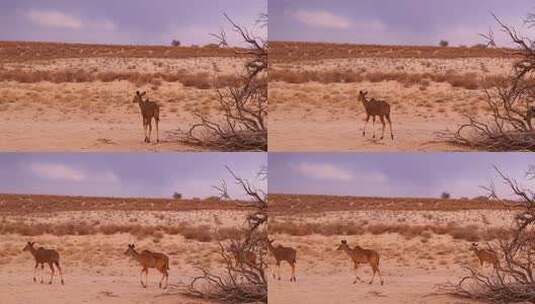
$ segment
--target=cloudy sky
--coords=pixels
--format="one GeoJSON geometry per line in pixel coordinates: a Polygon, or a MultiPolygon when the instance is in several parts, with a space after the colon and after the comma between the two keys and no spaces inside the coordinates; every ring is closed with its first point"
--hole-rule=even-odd
{"type": "Polygon", "coordinates": [[[359,153],[355,154],[341,153],[299,153],[295,154],[275,153],[269,155],[269,193],[287,193],[398,197],[439,197],[442,192],[449,192],[454,197],[472,197],[486,194],[479,186],[488,186],[493,180],[498,191],[504,194],[506,189],[497,176],[493,168],[494,164],[506,174],[515,178],[520,182],[524,182],[533,189],[535,181],[526,180],[525,172],[530,165],[535,165],[535,154],[525,153],[359,153]]]}
{"type": "Polygon", "coordinates": [[[449,40],[451,45],[472,45],[483,41],[477,33],[487,33],[490,25],[495,28],[497,42],[501,44],[505,43],[505,36],[499,34],[491,15],[492,11],[509,24],[516,25],[526,33],[533,34],[534,30],[522,27],[522,21],[529,11],[535,11],[535,3],[531,0],[516,0],[512,1],[496,0],[359,0],[269,0],[269,39],[274,40],[339,42],[367,44],[423,45],[437,45],[441,39],[449,40]]]}
{"type": "MultiPolygon", "coordinates": [[[[218,32],[220,28],[229,29],[228,24],[222,14],[225,12],[238,23],[247,26],[259,35],[265,35],[265,29],[255,25],[258,14],[267,12],[266,0],[149,0],[6,0],[1,0],[0,5],[0,40],[17,40],[123,44],[158,44],[169,45],[174,38],[186,44],[205,44],[215,41],[208,34],[218,32]]],[[[237,43],[238,37],[229,31],[228,36],[229,43],[237,43]]]]}
{"type": "Polygon", "coordinates": [[[187,153],[173,154],[147,153],[110,154],[102,153],[76,153],[72,154],[42,153],[0,153],[0,193],[22,193],[97,196],[140,197],[171,197],[174,192],[182,193],[186,197],[204,197],[217,194],[212,185],[218,185],[220,177],[226,179],[231,196],[241,198],[241,193],[231,180],[224,166],[227,165],[239,175],[256,183],[259,187],[266,188],[265,182],[257,179],[257,171],[266,164],[266,156],[262,153],[187,153]]]}

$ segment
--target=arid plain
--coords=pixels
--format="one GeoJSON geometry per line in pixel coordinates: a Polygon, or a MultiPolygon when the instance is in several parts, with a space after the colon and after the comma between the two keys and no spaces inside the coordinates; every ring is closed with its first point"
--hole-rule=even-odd
{"type": "MultiPolygon", "coordinates": [[[[470,248],[474,241],[484,248],[508,234],[515,211],[503,209],[501,205],[482,199],[461,199],[457,200],[394,198],[372,198],[290,195],[273,195],[271,199],[270,237],[275,240],[275,244],[292,247],[297,251],[296,282],[289,282],[290,267],[283,261],[281,270],[282,280],[270,279],[269,292],[270,303],[342,303],[355,302],[378,303],[460,303],[459,299],[441,294],[440,285],[449,282],[457,282],[465,273],[463,266],[479,266],[479,261],[470,248]],[[359,246],[377,251],[380,257],[379,267],[385,283],[380,285],[378,275],[372,285],[367,284],[372,276],[371,266],[364,264],[359,265],[358,275],[364,282],[353,284],[355,276],[351,260],[345,252],[336,250],[345,239],[350,247],[359,246]]],[[[491,273],[493,268],[486,263],[482,271],[491,273]]],[[[473,303],[463,299],[462,303],[473,303]]]]}
{"type": "Polygon", "coordinates": [[[179,291],[187,285],[195,275],[199,275],[198,266],[217,271],[222,265],[218,253],[218,241],[226,241],[240,233],[244,218],[244,211],[231,202],[223,203],[211,200],[130,199],[19,195],[0,195],[0,261],[1,283],[0,291],[2,303],[95,303],[209,303],[179,295],[179,291]],[[133,243],[139,252],[145,249],[166,254],[169,258],[169,289],[159,289],[157,285],[162,275],[155,269],[149,269],[147,289],[141,287],[139,276],[142,267],[130,257],[125,255],[128,245],[133,243]],[[33,282],[34,259],[30,253],[22,251],[28,241],[36,242],[35,246],[58,250],[60,257],[60,263],[64,273],[65,285],[61,285],[57,273],[52,285],[48,285],[50,272],[47,265],[37,276],[39,282],[33,282]],[[40,276],[44,276],[44,284],[39,283],[40,276]]]}
{"type": "Polygon", "coordinates": [[[447,151],[466,150],[466,148],[454,146],[440,140],[438,133],[448,130],[454,131],[467,120],[464,114],[484,118],[490,113],[485,101],[485,88],[491,88],[510,74],[515,60],[510,50],[479,47],[416,47],[287,42],[272,42],[270,57],[271,62],[269,96],[270,115],[269,134],[270,151],[447,151]],[[361,90],[368,91],[368,98],[384,100],[390,104],[394,141],[392,141],[387,127],[384,140],[380,140],[381,124],[378,118],[375,125],[376,140],[372,138],[372,120],[368,124],[366,137],[361,134],[366,115],[364,108],[358,97],[361,90]]]}
{"type": "Polygon", "coordinates": [[[202,149],[182,144],[178,141],[177,131],[186,132],[197,120],[193,113],[199,113],[217,121],[220,111],[215,88],[221,88],[233,85],[244,68],[244,60],[235,54],[235,49],[213,47],[118,46],[21,42],[0,42],[0,127],[3,133],[0,149],[4,151],[189,151],[202,149]],[[152,144],[144,143],[143,125],[139,107],[133,100],[137,90],[147,92],[146,98],[160,104],[160,143],[156,143],[156,131],[153,123],[152,144]]]}

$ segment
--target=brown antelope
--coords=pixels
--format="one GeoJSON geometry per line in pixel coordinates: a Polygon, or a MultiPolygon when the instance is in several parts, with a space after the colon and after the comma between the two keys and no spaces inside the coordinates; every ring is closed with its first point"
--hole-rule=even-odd
{"type": "MultiPolygon", "coordinates": [[[[276,247],[272,244],[275,240],[268,240],[268,249],[274,257],[276,261],[278,276],[278,280],[281,280],[280,271],[280,265],[281,261],[286,261],[291,267],[291,272],[290,281],[296,281],[295,273],[296,255],[296,249],[289,247],[285,247],[281,245],[276,246],[276,247]]],[[[274,271],[272,271],[273,278],[276,278],[274,271]]]]}
{"type": "Polygon", "coordinates": [[[352,260],[354,264],[355,277],[354,284],[361,280],[357,272],[359,264],[368,264],[371,266],[373,273],[371,280],[368,284],[372,284],[376,273],[379,275],[381,285],[385,284],[384,283],[381,273],[379,269],[379,262],[380,258],[378,253],[373,250],[364,249],[357,245],[352,250],[348,245],[346,240],[342,240],[337,250],[343,250],[352,260]]]}
{"type": "MultiPolygon", "coordinates": [[[[49,284],[52,284],[53,278],[55,274],[54,265],[58,268],[62,286],[64,283],[61,266],[60,265],[60,258],[59,253],[55,250],[51,249],[47,249],[40,247],[36,249],[34,246],[35,242],[31,242],[29,241],[23,249],[23,251],[29,251],[35,259],[35,263],[33,281],[37,283],[36,274],[38,270],[38,266],[41,265],[41,269],[44,270],[44,263],[48,264],[51,270],[51,274],[49,284]]],[[[40,283],[43,283],[43,279],[41,275],[40,283]]]]}
{"type": "Polygon", "coordinates": [[[491,265],[496,269],[500,269],[500,265],[498,256],[495,251],[489,248],[490,249],[480,249],[478,243],[472,243],[470,250],[474,252],[474,253],[478,258],[480,262],[481,267],[483,267],[485,262],[491,265]]]}
{"type": "Polygon", "coordinates": [[[243,265],[243,264],[247,265],[252,266],[256,265],[256,257],[255,253],[249,250],[241,250],[238,245],[233,243],[230,247],[229,250],[233,255],[235,260],[235,267],[239,267],[243,265]]]}
{"type": "Polygon", "coordinates": [[[168,280],[169,260],[168,256],[162,253],[152,252],[148,250],[144,250],[139,254],[135,249],[135,244],[129,244],[125,255],[130,256],[140,264],[142,268],[140,275],[140,281],[143,288],[147,288],[148,284],[148,272],[149,268],[155,268],[162,273],[162,277],[159,283],[159,288],[167,288],[168,284],[168,280]],[[145,283],[143,282],[142,277],[143,273],[145,273],[145,283]],[[162,283],[165,278],[165,287],[163,287],[162,283]]]}
{"type": "Polygon", "coordinates": [[[366,115],[366,121],[364,125],[362,133],[364,137],[366,134],[366,127],[369,121],[370,117],[372,117],[373,123],[373,137],[375,140],[375,124],[376,116],[379,116],[383,127],[382,130],[381,140],[382,138],[383,140],[386,126],[385,121],[385,117],[388,122],[392,140],[394,140],[394,136],[392,130],[392,125],[390,115],[390,105],[385,101],[381,100],[377,100],[373,98],[368,100],[367,96],[368,92],[366,91],[360,91],[358,100],[361,101],[365,109],[366,115]]]}
{"type": "Polygon", "coordinates": [[[140,108],[142,117],[145,137],[145,142],[149,144],[151,140],[152,126],[152,120],[154,117],[155,123],[157,139],[157,142],[159,142],[159,115],[160,109],[159,105],[155,102],[148,99],[143,100],[143,96],[145,96],[147,92],[142,92],[136,91],[136,94],[133,100],[133,103],[138,103],[140,108]]]}

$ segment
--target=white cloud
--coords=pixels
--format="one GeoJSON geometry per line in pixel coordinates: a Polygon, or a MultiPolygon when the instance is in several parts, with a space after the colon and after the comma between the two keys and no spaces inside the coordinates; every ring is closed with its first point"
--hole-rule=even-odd
{"type": "Polygon", "coordinates": [[[62,28],[75,30],[86,29],[91,29],[105,31],[113,31],[117,28],[116,24],[109,20],[83,20],[74,16],[66,14],[62,12],[54,10],[37,10],[33,9],[25,13],[25,16],[33,23],[38,26],[49,27],[62,28]]]}
{"type": "Polygon", "coordinates": [[[69,182],[86,182],[109,183],[118,183],[120,180],[116,174],[110,171],[96,172],[87,172],[83,170],[74,168],[74,167],[59,163],[39,163],[38,162],[29,164],[28,168],[34,175],[42,179],[69,182]]]}
{"type": "Polygon", "coordinates": [[[29,167],[32,173],[41,178],[46,179],[54,180],[73,181],[79,182],[85,180],[86,176],[83,172],[62,164],[42,163],[32,163],[29,167]]]}
{"type": "Polygon", "coordinates": [[[293,13],[293,17],[300,22],[309,26],[314,27],[336,29],[346,29],[351,28],[352,24],[351,20],[341,16],[336,15],[330,12],[323,10],[318,10],[314,11],[308,10],[298,10],[293,13]]]}
{"type": "Polygon", "coordinates": [[[309,178],[321,180],[342,181],[350,181],[354,179],[354,177],[350,171],[343,169],[331,164],[323,163],[324,164],[316,163],[310,163],[304,162],[295,166],[294,169],[299,173],[304,176],[309,178]]]}
{"type": "Polygon", "coordinates": [[[35,24],[40,26],[51,27],[65,28],[72,29],[78,29],[82,28],[83,24],[81,20],[77,18],[63,13],[58,11],[52,10],[31,10],[26,13],[27,18],[35,24]]]}

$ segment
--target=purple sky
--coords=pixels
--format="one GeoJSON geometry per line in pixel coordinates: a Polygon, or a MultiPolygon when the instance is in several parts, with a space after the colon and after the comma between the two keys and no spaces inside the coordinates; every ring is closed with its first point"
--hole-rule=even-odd
{"type": "Polygon", "coordinates": [[[115,153],[0,153],[0,193],[26,193],[98,196],[143,197],[170,197],[175,191],[181,193],[186,197],[204,197],[217,194],[211,186],[218,185],[220,177],[226,179],[231,197],[243,198],[239,189],[232,181],[224,166],[227,165],[239,175],[250,180],[265,190],[266,184],[257,178],[258,169],[266,165],[266,155],[262,153],[131,153],[124,154],[115,153]]]}
{"type": "Polygon", "coordinates": [[[492,11],[507,23],[519,26],[525,34],[533,34],[534,29],[522,28],[522,21],[529,11],[535,10],[535,3],[531,0],[516,0],[512,1],[500,0],[360,0],[269,0],[269,40],[287,40],[310,41],[341,42],[365,44],[426,45],[437,45],[441,39],[449,40],[451,45],[465,44],[470,45],[483,42],[477,33],[487,33],[490,25],[494,27],[498,44],[505,44],[504,35],[499,35],[491,15],[492,11]]]}
{"type": "MultiPolygon", "coordinates": [[[[215,41],[208,33],[219,32],[220,28],[230,29],[222,14],[225,12],[238,23],[247,26],[259,35],[265,36],[265,29],[254,25],[259,13],[265,13],[267,8],[266,0],[150,0],[1,0],[0,5],[0,40],[17,40],[123,44],[158,44],[169,45],[172,39],[177,39],[186,44],[205,44],[215,41]]],[[[228,42],[236,44],[238,37],[228,31],[228,42]]]]}
{"type": "Polygon", "coordinates": [[[535,181],[526,181],[525,172],[530,165],[535,165],[535,153],[529,153],[294,153],[269,153],[269,193],[289,193],[397,197],[439,197],[442,192],[449,192],[454,197],[471,197],[486,194],[479,186],[488,186],[493,179],[498,190],[504,193],[505,188],[491,166],[496,165],[506,174],[524,182],[533,189],[535,181]]]}

